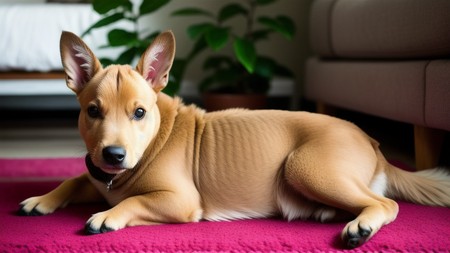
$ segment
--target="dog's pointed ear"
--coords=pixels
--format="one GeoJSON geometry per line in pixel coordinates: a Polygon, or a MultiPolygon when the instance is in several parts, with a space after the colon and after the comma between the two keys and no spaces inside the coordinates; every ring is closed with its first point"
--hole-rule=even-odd
{"type": "Polygon", "coordinates": [[[156,93],[157,92],[161,91],[167,84],[169,80],[169,72],[171,68],[174,58],[175,54],[175,39],[173,34],[171,31],[167,31],[162,33],[156,38],[154,40],[141,57],[136,68],[136,70],[140,73],[153,89],[156,93]]]}
{"type": "Polygon", "coordinates": [[[98,71],[102,68],[101,64],[89,48],[79,37],[72,33],[63,31],[61,35],[60,44],[60,50],[62,62],[66,76],[66,82],[68,87],[78,94],[98,71]]]}

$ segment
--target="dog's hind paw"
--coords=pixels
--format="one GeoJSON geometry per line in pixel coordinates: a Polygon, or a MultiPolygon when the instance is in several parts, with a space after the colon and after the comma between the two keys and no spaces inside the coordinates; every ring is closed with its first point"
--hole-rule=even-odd
{"type": "Polygon", "coordinates": [[[343,231],[342,236],[343,241],[348,248],[355,248],[360,246],[363,244],[371,237],[373,230],[370,226],[366,226],[360,225],[362,224],[357,221],[351,221],[346,227],[343,231]]]}

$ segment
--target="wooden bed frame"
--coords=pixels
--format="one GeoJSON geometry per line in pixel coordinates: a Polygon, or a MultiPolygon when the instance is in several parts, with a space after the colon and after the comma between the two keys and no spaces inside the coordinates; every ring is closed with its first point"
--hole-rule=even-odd
{"type": "Polygon", "coordinates": [[[0,90],[0,111],[19,110],[74,110],[78,109],[78,104],[75,96],[73,96],[71,92],[64,93],[60,93],[61,91],[66,89],[58,85],[56,93],[46,89],[51,88],[55,82],[63,84],[65,83],[65,74],[62,70],[46,72],[14,70],[12,71],[8,71],[0,72],[0,87],[2,82],[16,82],[14,81],[23,82],[30,81],[30,85],[34,81],[42,83],[48,81],[48,85],[44,85],[44,90],[40,90],[34,94],[36,88],[30,86],[30,90],[24,90],[27,88],[18,88],[23,90],[23,95],[20,90],[16,93],[12,94],[8,92],[5,93],[0,90]]]}
{"type": "Polygon", "coordinates": [[[18,70],[16,71],[0,72],[0,80],[23,80],[40,79],[38,80],[47,79],[64,79],[65,75],[63,71],[59,71],[41,72],[34,72],[20,71],[18,70]]]}

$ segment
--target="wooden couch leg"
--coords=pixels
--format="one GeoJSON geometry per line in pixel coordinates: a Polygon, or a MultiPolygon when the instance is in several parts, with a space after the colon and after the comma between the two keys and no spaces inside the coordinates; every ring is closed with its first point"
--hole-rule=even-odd
{"type": "Polygon", "coordinates": [[[330,106],[322,102],[316,102],[316,112],[322,114],[330,115],[334,115],[336,111],[336,108],[332,106],[330,106]]]}
{"type": "Polygon", "coordinates": [[[435,129],[421,126],[414,125],[415,151],[416,169],[421,170],[437,167],[444,140],[445,134],[444,130],[435,129]]]}

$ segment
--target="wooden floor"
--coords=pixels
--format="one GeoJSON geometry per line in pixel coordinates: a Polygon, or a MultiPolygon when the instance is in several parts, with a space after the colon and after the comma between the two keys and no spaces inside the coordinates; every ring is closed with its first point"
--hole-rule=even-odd
{"type": "Polygon", "coordinates": [[[85,153],[85,147],[77,129],[77,118],[78,112],[74,111],[45,112],[37,111],[19,111],[12,111],[0,112],[0,114],[4,117],[0,119],[0,158],[13,158],[66,157],[82,157],[85,153]]]}
{"type": "Polygon", "coordinates": [[[2,128],[0,135],[0,158],[16,158],[27,157],[31,158],[44,157],[81,157],[85,152],[84,144],[79,136],[77,129],[72,127],[56,127],[49,126],[47,127],[26,127],[2,128]]]}

